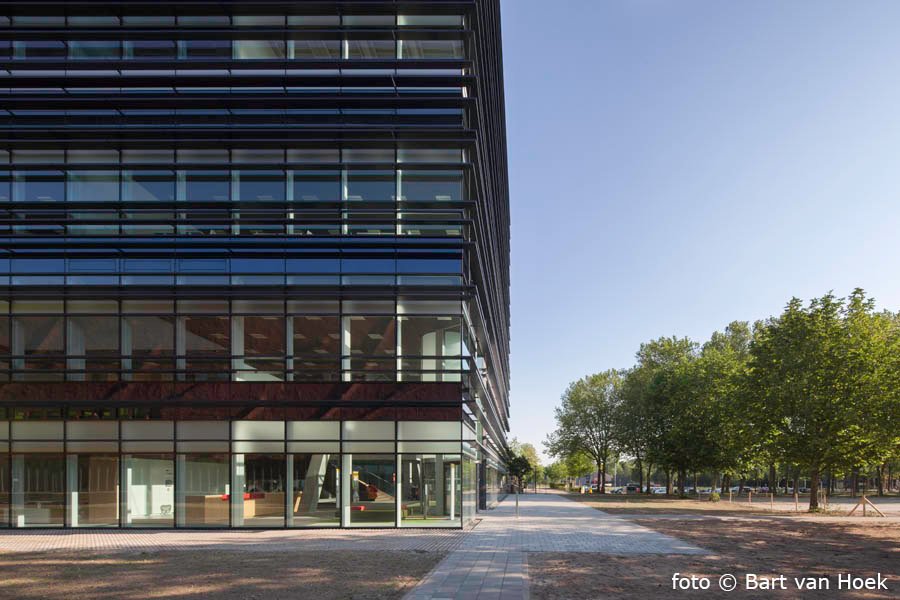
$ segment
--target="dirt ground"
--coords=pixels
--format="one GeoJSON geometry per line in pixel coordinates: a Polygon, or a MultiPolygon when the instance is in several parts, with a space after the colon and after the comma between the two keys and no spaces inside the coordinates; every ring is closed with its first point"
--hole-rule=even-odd
{"type": "MultiPolygon", "coordinates": [[[[754,497],[752,502],[748,502],[746,496],[728,501],[727,496],[719,502],[711,502],[705,499],[682,499],[657,495],[630,495],[568,494],[567,498],[588,504],[594,508],[613,514],[628,514],[632,515],[645,514],[705,514],[723,516],[728,514],[739,515],[754,514],[777,515],[788,515],[807,514],[808,498],[803,497],[799,499],[799,514],[795,509],[792,497],[776,496],[773,510],[768,497],[754,497]]],[[[900,517],[900,500],[895,496],[887,498],[870,498],[890,517],[900,517]]],[[[828,516],[844,516],[853,506],[858,499],[840,498],[833,499],[827,512],[828,516]]]]}
{"type": "Polygon", "coordinates": [[[178,550],[165,552],[101,554],[74,554],[61,552],[0,554],[0,598],[23,600],[42,599],[89,600],[195,600],[215,598],[219,600],[274,600],[308,598],[318,600],[399,598],[414,585],[443,557],[443,553],[406,551],[369,552],[336,550],[324,552],[293,551],[278,553],[257,551],[251,552],[178,550]]]}
{"type": "Polygon", "coordinates": [[[816,520],[755,519],[749,520],[728,518],[694,519],[635,518],[635,522],[710,550],[710,555],[617,556],[567,553],[529,553],[528,566],[532,598],[537,600],[612,597],[636,600],[657,597],[739,598],[811,598],[900,599],[900,523],[878,523],[875,519],[852,523],[820,517],[816,520]],[[837,576],[841,573],[873,578],[880,572],[887,580],[888,591],[839,591],[837,576]],[[770,576],[787,575],[786,591],[746,591],[743,577],[747,573],[770,576]],[[672,589],[672,574],[677,573],[711,577],[710,589],[706,591],[678,591],[672,589]],[[829,576],[830,591],[800,591],[795,587],[792,577],[829,576]],[[739,588],[729,594],[718,589],[718,578],[727,572],[739,577],[739,588]]]}

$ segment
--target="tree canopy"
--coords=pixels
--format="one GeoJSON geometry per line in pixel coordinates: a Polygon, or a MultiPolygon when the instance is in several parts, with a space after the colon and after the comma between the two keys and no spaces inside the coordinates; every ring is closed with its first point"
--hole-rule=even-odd
{"type": "Polygon", "coordinates": [[[640,345],[634,366],[624,371],[609,370],[575,381],[566,390],[556,411],[557,427],[545,443],[550,454],[567,461],[584,454],[596,463],[603,492],[607,460],[621,452],[635,460],[641,479],[646,468],[649,482],[652,467],[678,474],[683,492],[686,474],[704,470],[729,476],[768,465],[773,473],[777,462],[810,474],[810,509],[817,509],[816,487],[827,469],[893,465],[900,457],[900,314],[876,311],[874,301],[858,288],[843,300],[829,293],[804,305],[797,297],[790,300],[780,315],[753,324],[736,320],[701,345],[687,338],[662,337],[640,345]]]}

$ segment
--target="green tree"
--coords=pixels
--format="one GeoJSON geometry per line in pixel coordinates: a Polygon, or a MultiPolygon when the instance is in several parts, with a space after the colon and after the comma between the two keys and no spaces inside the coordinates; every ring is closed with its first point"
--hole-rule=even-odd
{"type": "MultiPolygon", "coordinates": [[[[689,439],[685,438],[688,428],[693,426],[685,412],[695,394],[696,378],[693,364],[696,360],[697,345],[688,338],[679,338],[672,336],[642,344],[637,354],[638,383],[641,387],[643,410],[646,417],[645,421],[647,446],[645,452],[648,461],[663,468],[668,475],[674,470],[679,472],[681,487],[683,492],[685,475],[689,467],[685,458],[689,439]]],[[[671,479],[667,474],[667,493],[671,486],[671,479]]]]}
{"type": "Polygon", "coordinates": [[[588,454],[579,451],[570,454],[563,457],[563,461],[565,465],[569,477],[578,478],[586,475],[591,472],[594,466],[592,458],[588,454]]]}
{"type": "Polygon", "coordinates": [[[725,474],[724,481],[728,482],[731,473],[743,471],[752,466],[756,452],[753,447],[756,436],[745,429],[742,411],[749,365],[750,347],[752,335],[748,322],[736,321],[729,324],[723,332],[714,332],[709,341],[702,345],[699,359],[700,363],[702,397],[699,401],[704,405],[702,418],[706,427],[705,435],[709,450],[705,466],[716,474],[712,485],[717,485],[718,474],[725,474]]]}
{"type": "Polygon", "coordinates": [[[782,314],[761,324],[751,347],[750,372],[748,379],[749,407],[745,414],[767,442],[769,453],[783,462],[796,465],[808,472],[811,479],[809,509],[817,510],[820,480],[827,470],[847,466],[861,466],[875,461],[883,463],[897,443],[896,398],[896,363],[892,319],[875,314],[873,301],[859,288],[845,301],[830,294],[812,300],[806,308],[797,297],[790,301],[782,314]]]}
{"type": "Polygon", "coordinates": [[[565,462],[561,460],[558,460],[547,466],[544,470],[544,475],[549,483],[562,483],[567,479],[568,473],[565,462]]]}
{"type": "Polygon", "coordinates": [[[522,446],[515,437],[513,438],[504,450],[502,454],[502,458],[513,484],[521,489],[527,480],[529,474],[533,471],[533,467],[527,456],[522,453],[522,446]]]}
{"type": "Polygon", "coordinates": [[[562,405],[556,409],[557,429],[550,435],[545,443],[550,455],[556,457],[565,457],[578,453],[584,453],[591,457],[597,466],[600,493],[605,493],[606,464],[616,451],[615,422],[616,404],[618,397],[618,388],[621,384],[622,377],[618,371],[609,370],[582,379],[571,384],[562,396],[562,405]]]}

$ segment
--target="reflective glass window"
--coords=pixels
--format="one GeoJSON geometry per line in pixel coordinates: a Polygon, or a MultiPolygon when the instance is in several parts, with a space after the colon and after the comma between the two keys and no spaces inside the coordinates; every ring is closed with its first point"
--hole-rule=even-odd
{"type": "Polygon", "coordinates": [[[244,484],[236,491],[241,494],[233,499],[233,525],[247,527],[283,527],[285,522],[286,494],[286,475],[287,461],[284,454],[265,454],[234,454],[233,458],[235,485],[244,484]]]}
{"type": "Polygon", "coordinates": [[[401,57],[405,59],[420,59],[424,60],[447,59],[464,59],[463,44],[462,40],[415,40],[405,39],[400,41],[401,57]]]}
{"type": "Polygon", "coordinates": [[[392,40],[349,40],[346,42],[348,55],[347,58],[352,59],[373,59],[388,60],[396,58],[396,43],[392,40]]]}
{"type": "Polygon", "coordinates": [[[395,525],[396,505],[396,457],[392,454],[375,455],[361,454],[345,454],[343,458],[351,464],[350,472],[344,475],[349,486],[350,498],[349,526],[391,526],[395,525]]]}
{"type": "Polygon", "coordinates": [[[175,192],[176,186],[175,173],[171,171],[158,171],[130,170],[123,173],[122,190],[122,200],[139,202],[160,201],[167,202],[174,201],[176,196],[175,192]]]}
{"type": "Polygon", "coordinates": [[[459,15],[415,14],[417,15],[398,15],[398,26],[404,27],[451,28],[460,28],[463,24],[463,17],[459,15]]]}
{"type": "Polygon", "coordinates": [[[9,456],[5,454],[0,454],[0,528],[5,528],[9,526],[10,522],[10,503],[11,499],[10,488],[11,479],[10,475],[10,463],[9,456]]]}
{"type": "Polygon", "coordinates": [[[288,15],[287,20],[289,26],[294,27],[335,27],[340,26],[341,20],[339,15],[288,15]]]}
{"type": "Polygon", "coordinates": [[[30,40],[26,41],[13,41],[13,54],[15,59],[65,59],[67,56],[67,50],[65,42],[57,40],[30,40]]]}
{"type": "Polygon", "coordinates": [[[464,200],[463,171],[415,171],[406,169],[400,172],[400,180],[401,200],[408,201],[452,201],[456,202],[464,200]]]}
{"type": "Polygon", "coordinates": [[[372,171],[350,170],[347,174],[347,201],[394,201],[396,193],[395,171],[372,171]]]}
{"type": "Polygon", "coordinates": [[[67,336],[69,379],[77,381],[112,381],[118,379],[119,361],[119,317],[108,315],[100,315],[94,316],[80,315],[68,317],[67,336]]]}
{"type": "Polygon", "coordinates": [[[117,59],[121,58],[121,45],[119,41],[95,41],[74,40],[68,42],[69,54],[69,58],[73,59],[92,60],[117,59]]]}
{"type": "Polygon", "coordinates": [[[177,25],[183,27],[228,27],[231,23],[231,17],[227,15],[182,15],[177,18],[177,25]]]}
{"type": "Polygon", "coordinates": [[[68,178],[67,200],[71,202],[92,202],[119,201],[119,171],[68,171],[68,178]]]}
{"type": "Polygon", "coordinates": [[[185,339],[185,355],[210,356],[223,356],[228,354],[230,347],[229,321],[227,316],[211,316],[192,315],[182,317],[184,321],[186,334],[185,339]]]}
{"type": "Polygon", "coordinates": [[[357,27],[392,27],[395,23],[395,16],[392,14],[378,14],[376,15],[342,15],[341,19],[344,26],[357,27]]]}
{"type": "Polygon", "coordinates": [[[70,525],[74,527],[117,527],[119,520],[119,461],[117,455],[81,454],[71,455],[67,457],[69,471],[75,470],[75,494],[70,494],[70,525]]]}
{"type": "Polygon", "coordinates": [[[167,15],[141,15],[139,16],[122,16],[122,22],[123,26],[136,27],[171,27],[175,25],[175,17],[167,15]]]}
{"type": "Polygon", "coordinates": [[[165,316],[125,316],[122,320],[122,354],[127,358],[123,358],[123,369],[143,373],[142,377],[135,374],[135,379],[171,379],[170,373],[174,366],[172,358],[175,348],[175,335],[174,318],[165,316]]]}
{"type": "Polygon", "coordinates": [[[241,169],[243,170],[233,172],[234,190],[234,200],[245,201],[254,201],[283,202],[285,198],[285,179],[283,171],[273,171],[251,170],[241,169]]]}
{"type": "Polygon", "coordinates": [[[345,316],[343,326],[344,331],[343,352],[345,358],[344,369],[351,372],[348,377],[352,380],[389,380],[393,378],[393,373],[396,369],[396,360],[392,358],[396,350],[396,319],[392,316],[345,316]]]}
{"type": "Polygon", "coordinates": [[[13,200],[20,202],[60,202],[65,200],[65,179],[63,171],[19,171],[14,174],[13,200]]]}
{"type": "Polygon", "coordinates": [[[341,202],[341,175],[339,171],[293,171],[293,201],[326,202],[341,202]]]}
{"type": "Polygon", "coordinates": [[[12,190],[12,179],[10,173],[7,171],[0,171],[0,202],[9,202],[12,198],[11,194],[12,190]]]}
{"type": "Polygon", "coordinates": [[[400,316],[399,323],[400,351],[402,355],[401,368],[404,380],[428,381],[449,380],[440,375],[444,371],[458,371],[462,368],[460,358],[462,353],[461,336],[461,321],[460,317],[444,316],[400,316]]]}
{"type": "Polygon", "coordinates": [[[191,201],[228,201],[230,196],[230,173],[226,171],[183,171],[185,193],[184,200],[191,201]]]}
{"type": "Polygon", "coordinates": [[[124,58],[129,59],[157,59],[162,60],[177,58],[177,49],[175,41],[171,40],[129,40],[124,42],[124,58]]]}
{"type": "Polygon", "coordinates": [[[293,350],[295,355],[340,355],[340,324],[338,316],[310,315],[304,316],[295,314],[293,324],[293,350]]]}
{"type": "Polygon", "coordinates": [[[65,500],[66,480],[65,459],[63,455],[49,454],[13,454],[12,459],[12,513],[14,527],[63,526],[65,521],[66,504],[65,500]]]}
{"type": "Polygon", "coordinates": [[[285,59],[285,42],[282,40],[235,40],[234,43],[233,55],[235,59],[285,59]]]}
{"type": "Polygon", "coordinates": [[[258,316],[233,316],[235,335],[240,332],[242,337],[240,345],[236,346],[234,355],[243,355],[244,359],[236,359],[235,368],[241,372],[236,376],[241,380],[283,380],[285,345],[284,318],[279,315],[262,315],[258,316]]]}
{"type": "Polygon", "coordinates": [[[229,459],[227,454],[187,454],[178,456],[177,508],[179,525],[187,527],[227,527],[229,523],[230,478],[229,459]]]}
{"type": "Polygon", "coordinates": [[[289,40],[292,48],[292,54],[291,58],[299,60],[335,60],[341,58],[341,41],[337,40],[325,40],[295,39],[297,40],[289,40]]]}
{"type": "Polygon", "coordinates": [[[19,379],[60,381],[62,373],[65,367],[62,359],[64,352],[63,316],[59,315],[35,316],[16,315],[13,319],[12,352],[20,357],[13,360],[13,368],[32,373],[27,376],[18,377],[19,379]]]}
{"type": "Polygon", "coordinates": [[[288,525],[296,527],[313,526],[338,526],[340,522],[340,456],[336,454],[292,454],[291,459],[292,493],[291,512],[288,519],[288,525]]]}
{"type": "Polygon", "coordinates": [[[122,456],[124,484],[124,504],[123,527],[174,527],[175,504],[174,489],[175,478],[173,457],[169,454],[156,454],[138,455],[126,454],[122,456]]]}
{"type": "Polygon", "coordinates": [[[74,27],[116,27],[120,25],[120,20],[118,16],[108,15],[98,15],[80,16],[70,15],[67,19],[67,24],[74,27]]]}
{"type": "Polygon", "coordinates": [[[418,527],[429,526],[437,526],[460,527],[462,517],[461,463],[459,454],[403,454],[399,484],[404,509],[401,518],[401,525],[418,527]]]}
{"type": "Polygon", "coordinates": [[[232,48],[230,40],[186,40],[178,42],[179,48],[179,58],[189,59],[208,60],[228,60],[232,58],[232,48]]]}

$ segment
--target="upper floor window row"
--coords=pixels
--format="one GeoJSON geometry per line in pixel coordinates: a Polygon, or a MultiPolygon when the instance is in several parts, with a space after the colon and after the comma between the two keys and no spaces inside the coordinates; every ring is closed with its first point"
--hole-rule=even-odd
{"type": "Polygon", "coordinates": [[[438,163],[457,164],[465,161],[465,151],[460,148],[444,147],[430,148],[350,147],[338,148],[310,147],[306,148],[276,149],[202,149],[198,148],[166,149],[70,149],[44,149],[0,150],[0,164],[105,164],[224,164],[233,163],[237,164],[380,163],[438,163]]]}
{"type": "Polygon", "coordinates": [[[166,15],[142,15],[138,16],[96,15],[85,16],[37,15],[0,16],[0,26],[29,27],[39,28],[52,27],[76,27],[95,28],[120,27],[175,27],[198,28],[251,27],[331,28],[336,27],[383,28],[403,27],[418,28],[443,28],[458,29],[464,27],[465,21],[463,15],[417,14],[340,15],[328,14],[314,15],[184,15],[180,16],[166,15]]]}
{"type": "Polygon", "coordinates": [[[100,41],[28,40],[0,43],[0,59],[4,56],[19,60],[116,60],[123,59],[160,60],[278,60],[282,59],[295,60],[382,60],[405,59],[434,60],[460,60],[465,58],[464,41],[457,39],[377,39],[371,40],[349,39],[272,39],[246,40],[170,40],[100,41]]]}

